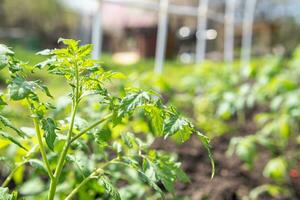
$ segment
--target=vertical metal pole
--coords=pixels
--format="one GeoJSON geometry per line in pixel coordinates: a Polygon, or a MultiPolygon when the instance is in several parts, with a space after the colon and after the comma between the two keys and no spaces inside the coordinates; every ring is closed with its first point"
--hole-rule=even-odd
{"type": "Polygon", "coordinates": [[[243,28],[241,56],[241,62],[243,66],[248,66],[250,62],[251,54],[252,38],[253,30],[253,26],[254,16],[255,12],[256,0],[247,0],[245,6],[244,18],[243,23],[243,28]]]}
{"type": "Polygon", "coordinates": [[[229,63],[233,63],[232,62],[234,58],[234,36],[235,24],[234,26],[235,8],[236,0],[227,0],[226,3],[225,23],[224,26],[224,61],[229,63]]]}
{"type": "Polygon", "coordinates": [[[208,1],[209,0],[199,0],[198,15],[197,30],[196,37],[197,35],[196,52],[196,58],[195,56],[196,63],[200,63],[205,59],[206,43],[206,38],[207,20],[208,1]]]}
{"type": "Polygon", "coordinates": [[[97,1],[99,2],[98,8],[96,12],[93,17],[92,34],[92,43],[94,46],[92,54],[92,57],[95,59],[99,59],[101,58],[102,50],[102,39],[103,35],[102,24],[102,0],[97,1]]]}
{"type": "Polygon", "coordinates": [[[159,19],[157,35],[156,47],[155,64],[155,72],[159,73],[160,74],[162,73],[165,56],[167,42],[168,22],[168,10],[169,0],[160,0],[159,19]]]}
{"type": "Polygon", "coordinates": [[[91,16],[88,14],[82,14],[81,17],[81,39],[83,44],[86,44],[90,43],[91,24],[91,16]]]}

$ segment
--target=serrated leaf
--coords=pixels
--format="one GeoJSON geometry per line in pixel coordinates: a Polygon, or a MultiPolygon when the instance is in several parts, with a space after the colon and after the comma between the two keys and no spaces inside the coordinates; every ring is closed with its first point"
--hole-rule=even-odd
{"type": "Polygon", "coordinates": [[[50,118],[47,118],[42,120],[42,128],[45,132],[44,136],[47,144],[50,150],[51,148],[52,152],[54,148],[54,143],[57,136],[55,131],[57,128],[57,126],[54,120],[50,118]]]}
{"type": "Polygon", "coordinates": [[[18,76],[16,77],[15,77],[9,85],[8,87],[9,91],[10,97],[12,100],[21,100],[27,97],[28,97],[28,95],[33,93],[34,92],[34,88],[35,84],[34,83],[30,81],[27,81],[23,78],[18,76]]]}
{"type": "Polygon", "coordinates": [[[37,52],[36,55],[39,55],[48,56],[52,54],[52,50],[48,49],[44,49],[44,50],[37,52]]]}
{"type": "Polygon", "coordinates": [[[138,145],[137,141],[136,141],[135,137],[132,133],[126,132],[128,133],[123,133],[121,136],[121,137],[123,141],[126,145],[127,147],[132,148],[138,145]]]}
{"type": "Polygon", "coordinates": [[[0,70],[4,69],[7,65],[8,63],[8,57],[5,55],[0,55],[0,70]]]}
{"type": "Polygon", "coordinates": [[[165,196],[163,192],[160,187],[156,184],[157,181],[156,176],[155,172],[153,167],[149,165],[146,164],[148,164],[147,160],[144,159],[143,162],[143,166],[141,167],[139,166],[139,162],[135,159],[131,157],[127,156],[123,156],[122,159],[122,161],[120,161],[120,164],[124,164],[129,167],[137,171],[140,176],[142,180],[155,190],[155,191],[159,193],[162,199],[165,200],[165,196]]]}
{"type": "Polygon", "coordinates": [[[75,51],[76,51],[78,47],[79,41],[73,40],[74,39],[69,39],[59,38],[58,41],[58,43],[62,43],[68,46],[68,48],[70,48],[73,52],[71,53],[75,53],[75,51]]]}
{"type": "Polygon", "coordinates": [[[181,180],[188,181],[188,179],[186,175],[184,177],[184,173],[180,168],[180,164],[175,162],[167,155],[162,155],[154,153],[155,154],[146,159],[144,159],[143,168],[144,171],[147,172],[149,178],[150,178],[154,181],[159,181],[163,184],[167,191],[171,193],[174,197],[175,193],[175,190],[174,185],[177,180],[181,180]],[[149,175],[149,171],[151,172],[149,175]],[[180,172],[180,174],[177,173],[180,172]]]}
{"type": "Polygon", "coordinates": [[[127,95],[121,100],[118,112],[118,117],[122,118],[124,116],[131,113],[138,107],[150,102],[151,98],[150,94],[148,92],[142,91],[138,91],[136,92],[132,92],[127,95]]]}
{"type": "Polygon", "coordinates": [[[12,55],[15,53],[9,49],[6,45],[2,44],[0,44],[0,55],[12,55]]]}
{"type": "Polygon", "coordinates": [[[144,106],[146,113],[146,114],[150,116],[151,123],[153,130],[156,135],[161,136],[163,135],[163,131],[164,117],[164,111],[160,108],[155,105],[148,105],[144,106]]]}
{"type": "Polygon", "coordinates": [[[56,59],[54,58],[50,58],[46,60],[35,65],[35,67],[40,68],[38,69],[43,69],[45,67],[50,65],[56,61],[56,59]]]}
{"type": "Polygon", "coordinates": [[[53,98],[53,96],[51,95],[49,90],[47,86],[41,83],[43,82],[39,81],[36,81],[33,83],[35,83],[37,87],[43,91],[48,97],[53,98]]]}
{"type": "Polygon", "coordinates": [[[99,184],[103,186],[105,189],[107,194],[109,194],[112,200],[121,200],[121,199],[120,195],[118,191],[113,185],[108,178],[109,177],[104,176],[100,176],[99,179],[99,184]]]}
{"type": "Polygon", "coordinates": [[[139,174],[145,182],[157,192],[158,192],[163,200],[165,200],[165,195],[164,193],[158,185],[150,178],[142,171],[141,170],[137,170],[139,174]]]}
{"type": "Polygon", "coordinates": [[[17,200],[17,193],[13,192],[12,194],[9,193],[9,189],[7,188],[0,187],[0,194],[1,200],[17,200]]]}
{"type": "Polygon", "coordinates": [[[190,121],[189,121],[185,118],[180,116],[176,113],[172,113],[170,117],[165,121],[164,128],[163,130],[165,138],[169,137],[170,136],[177,135],[181,141],[182,142],[184,142],[189,139],[191,135],[193,132],[193,126],[190,121]]]}
{"type": "Polygon", "coordinates": [[[86,44],[88,45],[84,45],[80,47],[78,51],[79,55],[84,57],[85,56],[91,55],[89,54],[92,52],[93,46],[92,44],[86,44]]]}
{"type": "Polygon", "coordinates": [[[67,155],[66,157],[67,161],[68,161],[74,164],[74,165],[78,170],[78,171],[83,178],[87,177],[89,175],[90,171],[87,167],[88,166],[83,165],[84,160],[83,162],[82,160],[76,158],[75,156],[71,155],[67,155]]]}
{"type": "Polygon", "coordinates": [[[104,142],[108,142],[112,137],[112,133],[110,129],[106,124],[105,126],[104,126],[100,129],[95,132],[94,134],[96,141],[97,142],[101,144],[104,142]]]}
{"type": "Polygon", "coordinates": [[[3,124],[4,126],[13,130],[21,137],[24,138],[29,136],[23,131],[15,127],[12,122],[8,119],[1,115],[0,116],[0,124],[3,124]]]}
{"type": "Polygon", "coordinates": [[[8,140],[15,144],[21,148],[27,151],[27,149],[20,143],[22,142],[20,142],[15,138],[11,136],[4,132],[0,131],[0,137],[4,137],[3,138],[8,140]]]}

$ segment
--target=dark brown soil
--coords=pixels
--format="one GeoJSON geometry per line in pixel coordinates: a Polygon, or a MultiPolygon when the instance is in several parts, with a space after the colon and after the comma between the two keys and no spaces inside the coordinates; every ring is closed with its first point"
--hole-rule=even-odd
{"type": "MultiPolygon", "coordinates": [[[[166,150],[170,152],[175,152],[179,155],[179,159],[182,163],[182,167],[189,176],[192,182],[188,184],[178,184],[177,188],[178,192],[178,195],[187,196],[192,200],[241,200],[246,195],[248,195],[251,190],[259,185],[268,183],[268,180],[261,175],[263,167],[268,157],[267,151],[266,153],[261,152],[259,156],[259,160],[256,160],[254,169],[248,171],[247,167],[235,156],[230,157],[226,155],[227,148],[229,143],[229,135],[219,137],[213,140],[212,144],[216,169],[215,177],[211,180],[211,168],[209,159],[199,140],[195,137],[186,143],[181,145],[178,145],[170,141],[157,140],[154,146],[159,149],[166,150]]],[[[282,200],[285,198],[274,198],[265,194],[259,199],[268,200],[274,199],[278,200],[282,200]]]]}

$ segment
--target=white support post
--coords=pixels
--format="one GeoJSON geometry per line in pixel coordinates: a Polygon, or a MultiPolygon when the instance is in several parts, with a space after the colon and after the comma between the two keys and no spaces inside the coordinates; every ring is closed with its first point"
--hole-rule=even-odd
{"type": "Polygon", "coordinates": [[[102,54],[102,40],[103,36],[102,23],[102,0],[97,1],[99,2],[98,8],[96,12],[93,16],[92,33],[92,43],[94,47],[93,49],[92,56],[95,59],[100,59],[102,54]]]}
{"type": "Polygon", "coordinates": [[[241,56],[241,60],[242,66],[248,66],[250,62],[251,54],[252,39],[253,31],[253,24],[255,12],[256,0],[247,0],[245,6],[244,18],[243,23],[243,30],[241,56]]]}
{"type": "Polygon", "coordinates": [[[197,35],[196,51],[196,55],[195,59],[197,64],[201,63],[205,58],[206,46],[206,38],[207,20],[208,1],[209,0],[199,0],[198,15],[197,30],[196,37],[197,35]]]}
{"type": "Polygon", "coordinates": [[[226,10],[224,24],[224,61],[230,63],[232,63],[234,58],[234,44],[235,16],[235,8],[236,0],[227,0],[226,3],[226,10]]]}
{"type": "Polygon", "coordinates": [[[163,68],[165,56],[167,42],[168,24],[168,10],[169,0],[160,0],[159,17],[158,27],[157,34],[156,48],[155,63],[155,72],[161,74],[163,70],[163,68]]]}

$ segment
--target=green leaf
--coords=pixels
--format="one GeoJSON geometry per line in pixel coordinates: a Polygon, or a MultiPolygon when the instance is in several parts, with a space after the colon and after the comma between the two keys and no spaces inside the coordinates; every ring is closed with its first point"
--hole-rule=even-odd
{"type": "Polygon", "coordinates": [[[19,136],[23,138],[28,137],[28,135],[23,131],[15,127],[10,120],[1,115],[0,116],[0,124],[3,124],[4,126],[9,128],[15,131],[19,136]]]}
{"type": "Polygon", "coordinates": [[[47,86],[41,83],[43,82],[39,81],[36,81],[33,83],[35,83],[37,87],[43,91],[48,97],[53,98],[53,96],[51,95],[49,90],[47,86]]]}
{"type": "Polygon", "coordinates": [[[163,135],[163,131],[164,117],[164,111],[156,105],[145,105],[144,108],[146,112],[147,116],[148,114],[151,120],[151,123],[153,130],[156,135],[161,136],[163,135]]]}
{"type": "Polygon", "coordinates": [[[4,100],[3,94],[0,93],[0,107],[3,106],[7,105],[7,104],[4,100]]]}
{"type": "Polygon", "coordinates": [[[45,188],[45,183],[43,181],[40,177],[35,177],[28,180],[20,186],[18,187],[20,194],[22,194],[24,196],[33,196],[41,193],[41,192],[45,191],[46,187],[45,188]]]}
{"type": "Polygon", "coordinates": [[[152,180],[154,179],[149,178],[143,171],[139,170],[137,170],[142,179],[151,187],[157,192],[158,192],[163,200],[165,200],[165,195],[163,191],[161,189],[156,183],[156,182],[152,180]]]}
{"type": "Polygon", "coordinates": [[[36,55],[39,55],[48,56],[52,54],[52,50],[48,49],[44,49],[44,50],[37,52],[36,55]]]}
{"type": "Polygon", "coordinates": [[[175,195],[175,190],[174,185],[177,180],[180,180],[185,182],[189,181],[189,179],[185,173],[180,169],[180,163],[174,161],[169,155],[160,153],[152,152],[148,157],[143,160],[143,170],[148,177],[149,178],[153,181],[157,182],[159,181],[163,184],[167,191],[171,193],[174,197],[175,195]]]}
{"type": "Polygon", "coordinates": [[[72,163],[73,163],[80,175],[84,178],[88,176],[91,172],[89,168],[88,167],[88,163],[87,165],[88,158],[86,156],[79,154],[75,155],[77,156],[69,155],[67,155],[66,160],[72,163]]]}
{"type": "Polygon", "coordinates": [[[136,141],[135,137],[132,133],[126,132],[128,133],[123,133],[121,136],[121,137],[123,141],[126,145],[127,147],[132,148],[133,148],[138,146],[138,142],[136,141]]]}
{"type": "Polygon", "coordinates": [[[78,48],[79,41],[73,40],[74,39],[69,39],[59,38],[58,41],[58,43],[62,43],[68,46],[68,48],[70,48],[73,52],[71,53],[75,53],[78,48]]]}
{"type": "Polygon", "coordinates": [[[38,170],[42,171],[47,174],[47,170],[44,165],[43,162],[37,159],[30,159],[28,162],[32,167],[38,170]]]}
{"type": "Polygon", "coordinates": [[[251,190],[250,194],[249,195],[250,199],[260,199],[259,196],[267,193],[273,197],[276,198],[282,198],[283,196],[289,199],[291,198],[292,200],[292,196],[288,188],[283,187],[279,185],[266,184],[262,185],[261,185],[251,190]]]}
{"type": "Polygon", "coordinates": [[[118,117],[121,118],[127,114],[129,114],[133,112],[136,108],[150,102],[151,101],[151,97],[149,93],[144,91],[135,91],[137,92],[132,92],[127,95],[121,100],[118,112],[118,117]]]}
{"type": "Polygon", "coordinates": [[[0,55],[0,70],[4,69],[7,65],[9,60],[8,61],[8,57],[5,55],[0,55]]]}
{"type": "Polygon", "coordinates": [[[17,200],[17,193],[15,193],[15,192],[11,194],[9,193],[9,189],[7,188],[0,187],[0,194],[1,200],[17,200]]]}
{"type": "Polygon", "coordinates": [[[91,54],[93,47],[93,45],[89,44],[85,45],[84,45],[80,47],[78,51],[79,55],[85,57],[83,56],[87,56],[91,54]]]}
{"type": "Polygon", "coordinates": [[[9,89],[10,98],[13,100],[21,100],[27,97],[34,92],[34,88],[35,84],[33,82],[29,81],[27,81],[23,78],[18,76],[19,77],[15,77],[9,85],[8,87],[9,89]]]}
{"type": "Polygon", "coordinates": [[[175,112],[171,114],[171,116],[165,121],[164,128],[164,132],[165,138],[170,137],[168,136],[176,135],[180,138],[181,142],[184,142],[189,139],[191,135],[193,132],[193,126],[190,121],[189,121],[185,118],[180,116],[175,112]]]}
{"type": "Polygon", "coordinates": [[[263,172],[264,176],[269,177],[267,178],[272,178],[272,179],[280,181],[285,179],[287,175],[287,170],[288,170],[287,166],[287,162],[281,157],[276,157],[278,158],[271,159],[267,164],[263,172]]]}
{"type": "Polygon", "coordinates": [[[42,69],[47,66],[49,66],[57,60],[53,58],[50,58],[37,64],[34,66],[40,69],[42,69]]]}
{"type": "Polygon", "coordinates": [[[211,162],[212,170],[211,178],[213,178],[215,173],[215,165],[213,157],[212,150],[211,152],[210,140],[209,138],[198,131],[196,133],[206,150],[207,150],[210,161],[211,162]]]}
{"type": "Polygon", "coordinates": [[[147,162],[149,160],[144,159],[143,161],[143,165],[141,168],[139,165],[139,160],[138,162],[135,158],[127,156],[123,156],[122,159],[122,161],[120,161],[120,164],[123,164],[137,171],[143,181],[146,183],[156,191],[158,192],[163,200],[165,200],[165,196],[163,192],[160,187],[156,184],[157,181],[155,172],[153,167],[147,162]]]}
{"type": "Polygon", "coordinates": [[[54,143],[57,136],[55,131],[57,128],[57,126],[54,120],[50,118],[47,118],[42,120],[42,128],[45,132],[44,136],[47,144],[50,150],[51,148],[52,152],[54,148],[54,143]]]}
{"type": "Polygon", "coordinates": [[[119,195],[118,191],[113,185],[110,181],[108,177],[104,176],[100,176],[99,180],[99,184],[103,186],[105,188],[106,192],[107,193],[109,194],[112,200],[121,200],[120,193],[119,195]]]}
{"type": "Polygon", "coordinates": [[[9,49],[6,45],[2,44],[0,44],[0,55],[12,55],[15,53],[9,49]]]}
{"type": "Polygon", "coordinates": [[[98,130],[94,132],[94,136],[96,140],[97,143],[102,144],[103,142],[107,142],[111,140],[112,136],[112,133],[109,127],[110,126],[105,125],[98,130]]]}
{"type": "Polygon", "coordinates": [[[15,138],[11,136],[4,132],[0,131],[0,137],[2,137],[10,141],[18,146],[23,149],[27,151],[27,149],[20,143],[22,142],[20,142],[15,138]]]}

